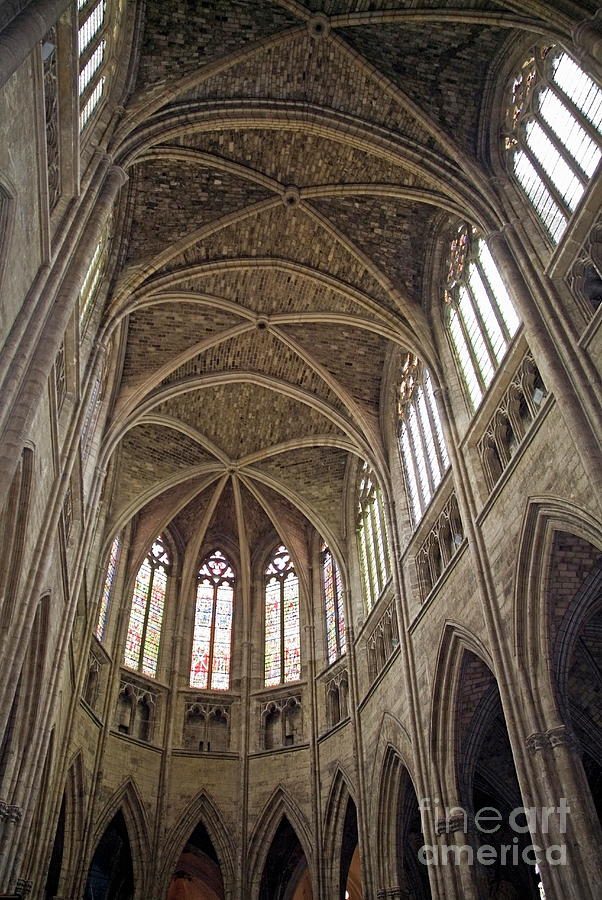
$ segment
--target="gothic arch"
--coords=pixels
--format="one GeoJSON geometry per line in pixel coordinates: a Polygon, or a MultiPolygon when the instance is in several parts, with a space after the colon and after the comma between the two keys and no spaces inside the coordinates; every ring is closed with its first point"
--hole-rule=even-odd
{"type": "Polygon", "coordinates": [[[167,837],[165,843],[164,861],[162,865],[160,877],[164,892],[166,892],[181,850],[197,823],[202,822],[208,833],[218,858],[224,884],[225,899],[230,900],[234,895],[236,874],[235,869],[235,854],[229,830],[213,799],[206,791],[202,790],[190,803],[167,837]]]}
{"type": "Polygon", "coordinates": [[[264,868],[274,838],[279,826],[284,818],[288,820],[298,839],[306,859],[312,878],[312,883],[316,884],[314,876],[315,860],[312,852],[313,838],[311,829],[304,815],[284,787],[279,785],[265,804],[251,835],[248,846],[248,858],[247,881],[250,893],[249,900],[257,900],[264,868]]]}
{"type": "Polygon", "coordinates": [[[59,894],[69,896],[71,890],[77,864],[77,856],[85,830],[85,800],[86,794],[83,757],[82,751],[78,750],[70,765],[65,780],[63,795],[66,803],[65,842],[59,881],[59,894]]]}
{"type": "MultiPolygon", "coordinates": [[[[441,783],[442,793],[456,784],[456,762],[458,749],[457,745],[456,722],[462,660],[466,651],[471,652],[485,664],[490,671],[494,673],[494,666],[489,654],[478,638],[462,625],[451,621],[447,621],[442,632],[436,666],[432,699],[430,729],[430,749],[441,783]]],[[[442,804],[449,807],[455,804],[456,797],[441,796],[442,804]]]]}
{"type": "Polygon", "coordinates": [[[323,835],[324,858],[325,862],[324,869],[325,889],[328,896],[337,897],[339,893],[341,854],[343,839],[343,831],[347,807],[350,800],[357,806],[349,775],[338,765],[332,782],[324,814],[323,835]]]}
{"type": "Polygon", "coordinates": [[[521,532],[515,577],[514,605],[515,609],[515,651],[519,668],[543,689],[551,690],[547,676],[543,682],[540,673],[550,659],[547,599],[549,584],[549,570],[555,533],[561,531],[574,535],[588,542],[598,549],[602,549],[602,524],[586,511],[566,501],[551,497],[532,498],[526,511],[521,532]]]}
{"type": "Polygon", "coordinates": [[[94,828],[93,837],[87,852],[83,872],[84,884],[98,844],[114,817],[121,811],[125,822],[129,840],[134,877],[134,900],[145,900],[150,895],[147,886],[148,872],[144,862],[152,858],[150,826],[142,798],[134,780],[129,778],[115,792],[104,808],[94,828]]]}

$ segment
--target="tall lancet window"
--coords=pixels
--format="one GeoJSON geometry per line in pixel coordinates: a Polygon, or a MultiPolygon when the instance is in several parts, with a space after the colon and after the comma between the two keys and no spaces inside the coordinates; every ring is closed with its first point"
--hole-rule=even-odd
{"type": "Polygon", "coordinates": [[[486,243],[471,226],[463,224],[458,230],[451,244],[449,256],[445,300],[446,327],[472,408],[476,408],[489,385],[520,323],[512,302],[486,243]]]}
{"type": "Polygon", "coordinates": [[[265,591],[265,686],[271,686],[299,680],[301,675],[299,581],[289,551],[281,544],[274,553],[264,573],[265,591]]]}
{"type": "Polygon", "coordinates": [[[510,86],[506,117],[506,131],[505,144],[513,174],[532,205],[553,243],[557,243],[563,235],[569,219],[580,200],[602,157],[602,90],[561,47],[547,45],[533,48],[514,75],[510,86]]]}
{"type": "Polygon", "coordinates": [[[154,542],[137,574],[134,588],[123,663],[126,667],[142,672],[145,676],[156,677],[162,624],[168,577],[171,567],[170,557],[163,539],[160,535],[154,542]]]}
{"type": "Polygon", "coordinates": [[[78,39],[79,71],[78,88],[80,107],[80,132],[84,129],[90,120],[104,93],[106,77],[104,73],[107,56],[107,0],[78,0],[78,39]]]}
{"type": "Polygon", "coordinates": [[[382,496],[375,479],[367,464],[363,463],[359,476],[357,498],[357,518],[356,522],[359,557],[366,608],[370,611],[379,598],[390,576],[390,566],[382,496]]]}
{"type": "Polygon", "coordinates": [[[190,677],[190,686],[201,689],[228,690],[230,686],[232,628],[234,602],[235,576],[232,566],[223,552],[216,548],[203,562],[197,576],[195,616],[190,677]]]}
{"type": "Polygon", "coordinates": [[[403,364],[399,392],[399,442],[407,490],[409,497],[414,525],[418,523],[430,502],[449,465],[441,424],[434,397],[432,384],[429,372],[413,354],[408,354],[403,364]]]}
{"type": "Polygon", "coordinates": [[[329,665],[346,652],[345,619],[343,593],[340,571],[326,543],[322,543],[321,550],[321,568],[328,656],[329,665]]]}
{"type": "Polygon", "coordinates": [[[113,586],[119,560],[121,548],[121,536],[117,535],[114,539],[111,546],[102,593],[96,630],[96,636],[98,640],[102,642],[105,636],[113,586]]]}

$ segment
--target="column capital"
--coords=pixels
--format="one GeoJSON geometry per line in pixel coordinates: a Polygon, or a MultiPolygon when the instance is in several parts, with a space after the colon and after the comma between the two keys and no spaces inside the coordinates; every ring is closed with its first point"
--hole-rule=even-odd
{"type": "Polygon", "coordinates": [[[547,753],[560,746],[564,746],[570,749],[579,750],[579,743],[573,731],[566,725],[562,724],[554,727],[544,732],[534,732],[527,737],[525,743],[528,752],[532,755],[542,751],[547,753]]]}

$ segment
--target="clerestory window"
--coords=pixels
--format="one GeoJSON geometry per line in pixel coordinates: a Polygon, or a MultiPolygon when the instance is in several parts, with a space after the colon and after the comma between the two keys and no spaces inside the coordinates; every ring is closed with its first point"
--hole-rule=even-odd
{"type": "Polygon", "coordinates": [[[137,574],[132,599],[123,665],[151,677],[156,677],[168,576],[171,570],[170,554],[162,537],[158,536],[149,551],[137,574]]]}
{"type": "Polygon", "coordinates": [[[345,619],[342,583],[340,572],[338,567],[327,544],[322,542],[321,549],[321,570],[328,658],[329,665],[346,652],[345,619]]]}
{"type": "Polygon", "coordinates": [[[226,556],[221,550],[216,549],[205,558],[198,572],[197,580],[194,627],[190,679],[191,687],[203,689],[228,690],[230,686],[232,630],[234,604],[235,578],[234,570],[226,556]]]}
{"type": "Polygon", "coordinates": [[[376,481],[367,463],[363,463],[360,470],[357,491],[357,506],[356,529],[362,582],[366,609],[369,612],[378,600],[390,576],[390,564],[382,496],[376,481]]]}
{"type": "Polygon", "coordinates": [[[264,573],[265,654],[264,667],[266,687],[299,680],[301,676],[299,581],[289,552],[285,546],[281,545],[276,548],[264,573]]]}
{"type": "Polygon", "coordinates": [[[511,81],[507,106],[505,145],[511,171],[529,200],[553,244],[558,244],[602,157],[602,90],[565,51],[554,45],[533,47],[511,81]]]}
{"type": "Polygon", "coordinates": [[[408,353],[403,363],[399,391],[399,443],[407,491],[410,501],[413,524],[417,525],[427,508],[437,488],[449,466],[449,462],[440,419],[435,400],[430,373],[414,354],[408,353]]]}
{"type": "Polygon", "coordinates": [[[485,240],[469,225],[463,223],[458,230],[451,244],[449,256],[446,288],[444,294],[446,328],[471,406],[475,410],[489,385],[520,323],[512,302],[485,240]]]}

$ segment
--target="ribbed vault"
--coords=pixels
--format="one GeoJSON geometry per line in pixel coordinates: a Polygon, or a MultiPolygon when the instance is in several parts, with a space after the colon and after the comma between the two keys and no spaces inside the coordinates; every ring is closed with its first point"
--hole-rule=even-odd
{"type": "Polygon", "coordinates": [[[121,244],[103,329],[104,336],[118,335],[123,355],[120,383],[105,434],[105,458],[119,454],[111,521],[117,528],[136,512],[175,525],[185,539],[211,503],[219,503],[222,531],[235,533],[244,515],[251,547],[281,525],[296,533],[307,520],[336,543],[342,540],[345,473],[350,454],[365,458],[382,474],[386,467],[381,431],[383,374],[394,347],[414,350],[438,371],[429,315],[436,286],[428,282],[426,265],[442,215],[463,216],[485,228],[496,228],[495,199],[482,145],[490,77],[498,57],[545,34],[562,39],[562,17],[554,10],[556,32],[550,29],[546,4],[535,0],[473,0],[469,2],[365,0],[231,0],[221,3],[149,0],[144,8],[135,91],[113,138],[112,154],[130,175],[119,213],[121,244]]]}

